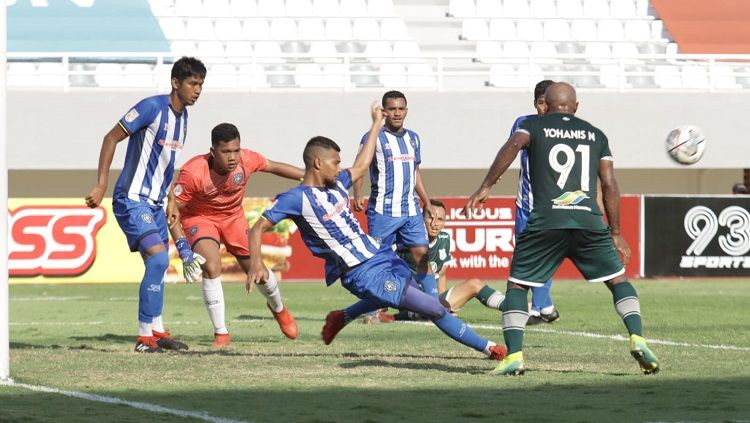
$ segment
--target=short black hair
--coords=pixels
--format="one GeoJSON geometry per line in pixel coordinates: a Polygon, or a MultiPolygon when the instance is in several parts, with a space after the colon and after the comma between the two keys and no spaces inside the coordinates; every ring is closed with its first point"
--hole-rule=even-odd
{"type": "Polygon", "coordinates": [[[326,137],[320,136],[315,136],[308,141],[305,147],[303,154],[303,160],[306,167],[312,166],[315,157],[313,152],[316,148],[331,149],[337,152],[341,151],[340,147],[332,140],[326,137]]]}
{"type": "MultiPolygon", "coordinates": [[[[434,199],[430,199],[430,204],[436,207],[439,207],[443,209],[443,210],[447,212],[447,209],[445,205],[442,201],[434,199]]],[[[423,215],[427,209],[425,208],[423,211],[423,215]]]]}
{"type": "Polygon", "coordinates": [[[407,103],[407,101],[405,96],[401,91],[392,90],[387,92],[383,95],[381,104],[384,109],[386,106],[387,99],[391,98],[393,99],[397,99],[401,98],[404,99],[405,106],[407,103]]]}
{"type": "Polygon", "coordinates": [[[550,85],[554,84],[554,81],[550,80],[542,80],[536,84],[534,91],[534,101],[543,96],[544,96],[545,92],[550,85]]]}
{"type": "Polygon", "coordinates": [[[174,63],[171,72],[171,78],[176,79],[180,82],[192,76],[199,77],[197,78],[205,79],[207,72],[205,65],[198,59],[193,57],[186,57],[184,56],[174,63]]]}
{"type": "Polygon", "coordinates": [[[235,139],[240,139],[240,135],[238,130],[236,126],[230,123],[221,123],[213,128],[211,132],[211,138],[212,146],[214,147],[218,146],[222,142],[227,142],[231,141],[235,139]]]}
{"type": "Polygon", "coordinates": [[[735,183],[732,188],[732,193],[735,194],[748,194],[748,189],[746,185],[744,183],[740,182],[741,183],[735,183]]]}

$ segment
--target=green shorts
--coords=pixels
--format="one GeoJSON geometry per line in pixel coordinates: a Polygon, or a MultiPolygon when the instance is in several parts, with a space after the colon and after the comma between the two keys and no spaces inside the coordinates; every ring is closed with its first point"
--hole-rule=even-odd
{"type": "Polygon", "coordinates": [[[608,230],[562,229],[550,229],[533,231],[526,230],[517,236],[515,249],[511,264],[509,281],[522,285],[535,287],[541,286],[552,277],[565,258],[569,258],[589,282],[600,282],[607,281],[624,273],[625,269],[617,252],[610,234],[608,230]]]}

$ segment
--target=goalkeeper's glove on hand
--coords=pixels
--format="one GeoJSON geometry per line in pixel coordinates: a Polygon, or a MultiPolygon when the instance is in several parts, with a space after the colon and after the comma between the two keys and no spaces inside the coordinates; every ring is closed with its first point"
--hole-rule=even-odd
{"type": "Polygon", "coordinates": [[[205,258],[198,254],[193,252],[185,238],[180,238],[174,242],[183,263],[183,275],[187,283],[194,283],[202,280],[202,272],[201,265],[205,263],[205,258]]]}

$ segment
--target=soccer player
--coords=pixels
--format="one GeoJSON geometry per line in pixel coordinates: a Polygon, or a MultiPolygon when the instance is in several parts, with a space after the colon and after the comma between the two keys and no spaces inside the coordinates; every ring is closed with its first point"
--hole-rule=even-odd
{"type": "MultiPolygon", "coordinates": [[[[104,137],[99,158],[97,183],[85,199],[87,205],[92,208],[100,206],[107,187],[110,168],[117,143],[129,137],[124,166],[113,192],[113,212],[120,227],[125,234],[131,251],[139,251],[145,263],[145,272],[140,284],[138,314],[139,332],[134,351],[159,354],[163,349],[184,350],[188,348],[184,343],[174,340],[164,327],[162,315],[164,288],[163,278],[169,264],[167,249],[168,241],[168,227],[164,204],[173,179],[176,160],[185,143],[188,119],[187,106],[193,105],[200,96],[207,69],[200,60],[190,57],[183,57],[174,63],[171,72],[171,94],[145,98],[128,111],[104,137]]],[[[184,264],[186,278],[192,278],[197,275],[201,258],[186,246],[179,252],[184,264]]]]}
{"type": "MultiPolygon", "coordinates": [[[[434,273],[438,276],[438,283],[440,294],[440,299],[444,306],[448,307],[451,313],[457,313],[470,299],[475,298],[488,308],[499,310],[504,298],[503,294],[486,285],[479,278],[471,278],[447,289],[447,282],[445,264],[452,260],[450,253],[451,249],[451,242],[450,235],[443,230],[445,225],[446,207],[441,201],[430,199],[436,216],[429,216],[430,212],[427,208],[423,212],[429,241],[428,258],[429,264],[434,273]]],[[[421,317],[409,312],[400,312],[396,314],[379,314],[378,319],[382,322],[398,320],[421,320],[421,317]]],[[[413,275],[417,275],[416,265],[409,251],[401,249],[396,252],[408,265],[413,275]]]]}
{"type": "MultiPolygon", "coordinates": [[[[516,200],[515,235],[518,236],[525,228],[534,203],[531,193],[531,183],[529,175],[528,156],[527,150],[523,149],[520,154],[519,187],[516,200]]],[[[559,313],[554,305],[550,294],[552,279],[548,279],[542,286],[531,287],[531,306],[529,312],[529,319],[527,325],[534,325],[542,323],[551,323],[559,319],[559,313]]],[[[534,91],[534,104],[537,114],[521,116],[516,119],[509,134],[515,133],[523,122],[529,119],[535,119],[547,112],[544,97],[545,90],[555,81],[543,80],[536,84],[534,91]]]]}
{"type": "Polygon", "coordinates": [[[338,332],[352,320],[348,316],[358,315],[384,307],[392,307],[416,312],[426,316],[451,338],[478,351],[484,352],[488,357],[498,360],[504,357],[505,347],[480,337],[460,320],[447,312],[437,299],[422,292],[417,286],[406,264],[399,258],[388,244],[381,245],[377,240],[363,232],[350,209],[348,191],[352,184],[366,173],[373,156],[381,127],[382,109],[375,103],[371,107],[372,127],[351,168],[341,171],[340,147],[330,139],[318,136],[309,140],[304,150],[305,175],[301,185],[278,195],[272,207],[266,210],[249,232],[251,269],[248,273],[247,286],[267,279],[269,274],[260,257],[261,236],[264,231],[285,218],[290,218],[297,224],[304,242],[314,255],[325,260],[326,282],[329,286],[339,279],[344,287],[362,300],[346,310],[336,310],[329,313],[322,331],[324,344],[330,344],[338,332]]]}
{"type": "MultiPolygon", "coordinates": [[[[421,141],[417,133],[403,126],[408,112],[406,96],[398,91],[387,91],[382,98],[382,105],[385,115],[385,124],[380,130],[370,170],[371,192],[366,212],[368,225],[368,234],[376,239],[383,245],[390,246],[397,243],[410,249],[418,269],[417,280],[427,294],[438,298],[437,279],[427,263],[428,242],[426,231],[420,213],[420,208],[415,193],[419,196],[426,208],[430,208],[430,198],[422,182],[419,167],[421,160],[421,141]]],[[[360,194],[362,180],[354,183],[355,210],[362,211],[362,198],[360,194]]],[[[364,134],[361,144],[366,142],[368,134],[364,134]]]]}
{"type": "Polygon", "coordinates": [[[527,149],[534,204],[526,229],[518,235],[503,309],[503,331],[509,354],[492,373],[502,375],[517,375],[525,372],[522,348],[524,329],[528,318],[527,295],[529,287],[544,285],[565,258],[569,258],[589,282],[605,282],[612,294],[616,311],[621,317],[630,335],[630,351],[645,374],[656,373],[660,367],[658,360],[644,340],[639,300],[635,288],[628,282],[623,264],[629,260],[630,249],[620,233],[619,208],[620,195],[613,169],[613,160],[605,133],[575,115],[578,105],[575,89],[567,83],[554,83],[546,90],[545,99],[548,110],[543,117],[525,121],[501,148],[480,187],[469,199],[464,209],[467,215],[487,198],[491,187],[508,168],[521,149],[527,149]],[[609,223],[607,228],[596,200],[597,179],[601,179],[604,207],[609,223]]]}
{"type": "MultiPolygon", "coordinates": [[[[221,283],[221,269],[220,242],[224,243],[228,252],[234,256],[242,269],[247,272],[250,267],[247,233],[249,228],[242,205],[247,183],[253,173],[260,171],[299,181],[304,173],[300,168],[284,163],[269,160],[255,151],[241,148],[240,133],[234,124],[222,123],[212,129],[210,153],[191,158],[181,168],[173,192],[180,218],[178,222],[170,223],[170,229],[176,246],[181,250],[183,245],[188,245],[198,254],[204,257],[202,289],[205,304],[214,327],[214,347],[228,347],[231,340],[225,321],[224,295],[221,283]]],[[[269,278],[257,287],[267,300],[267,305],[285,336],[295,340],[298,331],[296,321],[282,302],[277,280],[272,271],[269,278]]]]}

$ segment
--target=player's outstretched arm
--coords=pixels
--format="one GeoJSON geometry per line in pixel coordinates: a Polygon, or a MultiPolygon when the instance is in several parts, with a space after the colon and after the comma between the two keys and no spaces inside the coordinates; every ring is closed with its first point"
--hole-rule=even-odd
{"type": "Polygon", "coordinates": [[[268,280],[268,271],[262,260],[261,251],[261,244],[262,234],[273,226],[265,217],[261,216],[256,222],[250,230],[248,234],[250,258],[250,268],[247,274],[246,283],[246,292],[251,292],[254,284],[263,283],[268,280]]]}
{"type": "Polygon", "coordinates": [[[617,250],[624,264],[628,263],[631,255],[631,251],[620,231],[620,194],[618,185],[614,175],[613,162],[610,160],[600,160],[599,175],[601,183],[602,197],[604,208],[614,243],[617,250]]]}
{"type": "Polygon", "coordinates": [[[360,149],[351,168],[349,169],[352,181],[357,181],[365,175],[373,159],[378,135],[382,126],[383,116],[383,109],[376,101],[371,105],[370,110],[372,121],[372,125],[365,143],[360,146],[360,149]]]}
{"type": "Polygon", "coordinates": [[[361,192],[362,187],[363,183],[363,179],[362,178],[355,180],[352,186],[353,192],[353,206],[355,211],[359,212],[363,210],[363,205],[364,199],[361,192]]]}
{"type": "Polygon", "coordinates": [[[264,172],[271,173],[278,176],[299,181],[303,178],[304,174],[304,170],[295,166],[282,162],[276,162],[271,160],[267,160],[268,165],[264,172]]]}
{"type": "Polygon", "coordinates": [[[101,146],[98,166],[97,183],[85,198],[86,204],[89,207],[94,208],[100,205],[107,188],[110,168],[114,155],[117,143],[128,137],[128,134],[118,122],[105,136],[101,146]]]}
{"type": "Polygon", "coordinates": [[[506,142],[499,151],[486,176],[478,189],[471,196],[462,211],[465,216],[470,216],[472,211],[485,202],[493,185],[499,181],[506,170],[515,159],[519,151],[529,145],[530,141],[530,137],[528,133],[524,131],[516,131],[506,142]]]}

